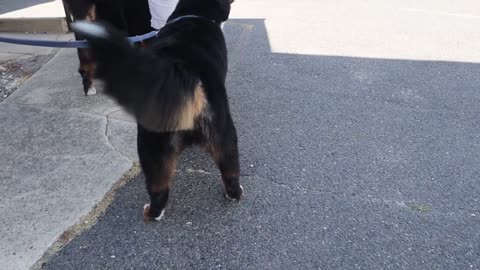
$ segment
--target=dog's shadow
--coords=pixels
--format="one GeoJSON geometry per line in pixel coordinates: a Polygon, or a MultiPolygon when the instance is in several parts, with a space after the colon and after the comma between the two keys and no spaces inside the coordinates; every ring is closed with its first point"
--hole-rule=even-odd
{"type": "MultiPolygon", "coordinates": [[[[210,156],[198,147],[185,150],[177,161],[177,168],[171,184],[171,189],[169,202],[165,213],[165,217],[159,222],[147,222],[148,227],[152,227],[161,226],[163,230],[171,226],[172,230],[177,224],[194,224],[207,226],[212,220],[212,216],[220,218],[230,217],[234,218],[245,201],[231,201],[225,198],[224,193],[224,187],[222,182],[220,173],[210,156]]],[[[135,226],[144,226],[142,206],[149,201],[145,185],[145,178],[142,172],[140,175],[131,180],[123,187],[118,190],[114,197],[114,201],[107,209],[104,217],[100,217],[99,222],[103,219],[107,219],[113,215],[118,216],[117,221],[124,219],[126,227],[132,226],[131,221],[136,219],[135,226]]],[[[247,184],[249,176],[241,177],[242,184],[247,184]]]]}

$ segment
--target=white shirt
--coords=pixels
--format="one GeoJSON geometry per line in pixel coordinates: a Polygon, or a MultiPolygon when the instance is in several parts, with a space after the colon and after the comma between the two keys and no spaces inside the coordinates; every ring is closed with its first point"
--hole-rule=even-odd
{"type": "Polygon", "coordinates": [[[151,24],[152,28],[157,29],[157,30],[163,27],[165,24],[168,18],[173,12],[179,0],[148,0],[151,16],[151,24]]]}

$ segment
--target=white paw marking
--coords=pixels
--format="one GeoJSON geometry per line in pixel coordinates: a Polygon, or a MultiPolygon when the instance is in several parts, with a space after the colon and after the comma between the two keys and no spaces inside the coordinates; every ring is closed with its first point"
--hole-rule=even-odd
{"type": "Polygon", "coordinates": [[[97,92],[96,88],[93,86],[91,86],[87,91],[86,95],[89,96],[95,95],[97,92]]]}
{"type": "MultiPolygon", "coordinates": [[[[226,198],[233,201],[236,201],[237,199],[229,197],[227,193],[225,193],[226,198]]],[[[242,195],[244,190],[243,188],[244,187],[240,185],[241,191],[242,189],[242,195]]]]}
{"type": "Polygon", "coordinates": [[[106,32],[106,28],[100,25],[87,22],[76,22],[71,24],[71,28],[72,27],[74,31],[93,36],[94,37],[102,38],[107,39],[109,35],[107,31],[106,32]]]}
{"type": "Polygon", "coordinates": [[[156,221],[160,221],[164,216],[165,210],[164,208],[161,212],[160,216],[155,218],[156,221]]]}
{"type": "MultiPolygon", "coordinates": [[[[164,217],[165,209],[163,209],[158,217],[154,218],[156,221],[159,221],[164,217]]],[[[149,207],[150,207],[150,204],[145,204],[143,208],[144,208],[144,210],[149,207]]]]}

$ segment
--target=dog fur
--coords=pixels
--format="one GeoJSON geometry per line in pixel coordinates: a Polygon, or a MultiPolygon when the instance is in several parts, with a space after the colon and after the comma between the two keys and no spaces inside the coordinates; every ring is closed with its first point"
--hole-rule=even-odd
{"type": "MultiPolygon", "coordinates": [[[[74,21],[101,21],[110,23],[126,35],[131,36],[139,35],[147,33],[151,31],[150,22],[151,17],[148,4],[148,0],[63,0],[64,6],[74,21]]],[[[97,92],[93,84],[93,80],[95,68],[95,60],[88,49],[80,48],[78,54],[80,65],[78,71],[82,78],[83,88],[85,95],[92,95],[97,92]]],[[[76,40],[82,40],[85,38],[79,33],[75,33],[76,40]]]]}
{"type": "Polygon", "coordinates": [[[157,36],[143,49],[133,47],[125,40],[123,35],[113,27],[102,24],[73,24],[74,30],[89,40],[92,52],[97,64],[97,76],[105,82],[105,92],[136,117],[138,125],[138,151],[141,163],[146,179],[146,184],[150,199],[150,204],[145,206],[144,215],[147,220],[159,220],[163,214],[169,197],[170,181],[174,174],[177,157],[185,147],[195,144],[203,146],[210,154],[220,170],[227,198],[239,200],[244,192],[239,182],[240,173],[236,130],[230,113],[225,83],[227,72],[227,50],[220,24],[227,20],[230,10],[230,0],[180,0],[175,10],[157,36]],[[194,15],[200,17],[182,17],[187,15],[194,15]]]}

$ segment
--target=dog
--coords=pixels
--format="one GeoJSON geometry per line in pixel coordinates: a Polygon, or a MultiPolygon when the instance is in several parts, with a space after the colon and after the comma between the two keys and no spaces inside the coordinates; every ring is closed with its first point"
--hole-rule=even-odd
{"type": "MultiPolygon", "coordinates": [[[[148,0],[63,0],[64,7],[69,15],[69,21],[104,21],[113,25],[118,29],[123,31],[125,35],[132,36],[145,34],[151,31],[150,22],[151,17],[148,2],[148,0]]],[[[82,81],[84,94],[88,96],[96,94],[96,89],[93,84],[93,80],[95,68],[95,60],[88,49],[82,48],[78,48],[78,54],[80,65],[78,71],[82,77],[82,81]]],[[[81,34],[75,33],[75,40],[83,40],[84,38],[81,34]]]]}
{"type": "Polygon", "coordinates": [[[228,65],[226,44],[220,25],[229,18],[231,0],[180,0],[176,8],[164,26],[146,48],[136,48],[131,46],[120,32],[113,27],[102,24],[78,23],[71,25],[75,31],[88,39],[91,51],[97,62],[97,77],[104,81],[106,94],[112,97],[136,118],[138,129],[137,145],[141,165],[146,178],[146,184],[151,203],[144,205],[144,219],[149,220],[159,220],[163,217],[169,196],[170,182],[174,174],[177,157],[186,146],[197,145],[203,146],[213,159],[219,168],[225,189],[226,198],[239,201],[244,191],[239,181],[240,172],[237,134],[230,112],[225,83],[228,65]]]}

